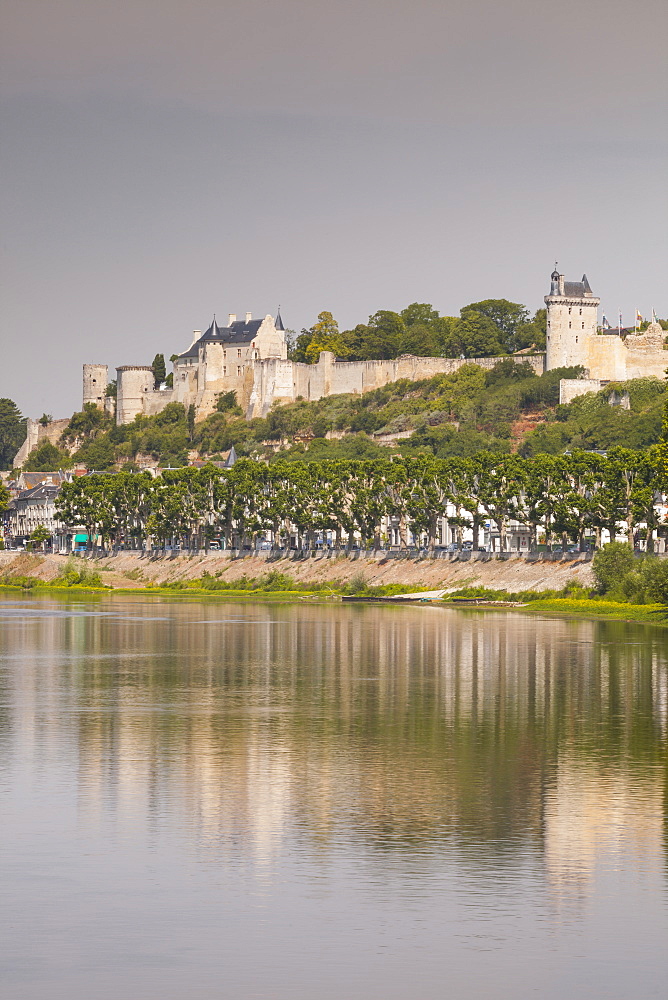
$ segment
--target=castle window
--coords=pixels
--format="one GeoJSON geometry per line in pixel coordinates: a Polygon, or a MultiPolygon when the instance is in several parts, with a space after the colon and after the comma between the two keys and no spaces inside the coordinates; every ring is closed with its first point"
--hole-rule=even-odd
{"type": "Polygon", "coordinates": [[[240,358],[242,355],[242,351],[240,347],[237,351],[237,356],[240,358]]]}
{"type": "Polygon", "coordinates": [[[582,308],[580,308],[579,313],[581,316],[582,314],[582,308]]]}
{"type": "Polygon", "coordinates": [[[224,350],[223,353],[223,357],[226,358],[226,350],[224,350]]]}
{"type": "Polygon", "coordinates": [[[225,366],[223,366],[223,376],[225,377],[227,374],[227,367],[225,366]]]}
{"type": "Polygon", "coordinates": [[[582,329],[584,329],[585,325],[583,320],[582,325],[582,329]]]}
{"type": "Polygon", "coordinates": [[[572,310],[572,309],[570,306],[568,310],[569,315],[571,314],[572,310]]]}
{"type": "Polygon", "coordinates": [[[570,321],[569,321],[569,328],[570,330],[572,326],[572,322],[570,321]]]}
{"type": "Polygon", "coordinates": [[[237,366],[237,376],[240,376],[241,374],[241,366],[237,366]]]}

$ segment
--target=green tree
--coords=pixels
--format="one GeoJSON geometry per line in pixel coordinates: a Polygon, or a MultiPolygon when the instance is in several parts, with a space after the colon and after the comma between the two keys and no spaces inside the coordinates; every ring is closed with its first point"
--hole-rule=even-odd
{"type": "Polygon", "coordinates": [[[90,402],[85,404],[82,411],[75,412],[72,416],[61,437],[61,442],[71,445],[95,438],[107,431],[113,426],[113,418],[103,410],[96,406],[95,403],[90,402]]]}
{"type": "Polygon", "coordinates": [[[31,544],[31,548],[40,547],[44,549],[46,542],[51,541],[51,532],[43,525],[38,525],[29,536],[29,541],[31,544]]]}
{"type": "Polygon", "coordinates": [[[243,411],[237,402],[236,392],[233,390],[229,390],[231,391],[219,393],[216,399],[215,408],[217,412],[241,416],[243,415],[243,411]]]}
{"type": "Polygon", "coordinates": [[[28,457],[23,466],[24,471],[46,472],[69,468],[73,462],[68,453],[60,450],[48,440],[42,442],[28,457]]]}
{"type": "Polygon", "coordinates": [[[467,305],[461,309],[462,320],[473,313],[486,318],[496,327],[498,341],[502,346],[502,350],[498,353],[513,353],[522,347],[529,346],[524,342],[527,338],[522,335],[522,330],[528,322],[529,314],[525,306],[502,299],[489,299],[467,305]]]}
{"type": "Polygon", "coordinates": [[[504,355],[506,352],[501,341],[501,332],[495,323],[488,317],[471,309],[462,311],[462,317],[450,330],[445,340],[444,347],[446,356],[470,358],[504,355]]]}
{"type": "Polygon", "coordinates": [[[16,454],[26,438],[26,420],[15,403],[10,398],[0,398],[0,469],[4,470],[9,469],[16,454]]]}
{"type": "Polygon", "coordinates": [[[158,389],[165,381],[166,377],[166,368],[164,356],[163,354],[159,353],[155,355],[152,364],[152,368],[154,380],[154,388],[158,389]]]}
{"type": "Polygon", "coordinates": [[[635,568],[635,558],[633,552],[626,543],[613,541],[605,545],[595,553],[592,567],[599,591],[605,594],[616,590],[625,576],[635,568]]]}
{"type": "Polygon", "coordinates": [[[318,319],[310,331],[311,337],[305,352],[306,360],[310,363],[317,362],[322,351],[331,351],[338,358],[343,359],[348,357],[349,350],[339,330],[338,323],[330,312],[324,311],[318,314],[318,319]]]}

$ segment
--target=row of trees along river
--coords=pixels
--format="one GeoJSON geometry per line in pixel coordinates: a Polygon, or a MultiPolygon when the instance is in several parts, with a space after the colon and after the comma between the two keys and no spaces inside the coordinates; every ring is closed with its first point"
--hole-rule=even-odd
{"type": "Polygon", "coordinates": [[[483,523],[489,521],[499,534],[503,549],[510,520],[529,525],[535,542],[540,530],[548,537],[582,542],[589,531],[600,541],[602,528],[614,535],[624,529],[631,545],[638,526],[646,527],[650,550],[652,532],[661,526],[656,503],[658,493],[666,487],[666,443],[642,451],[614,447],[606,456],[581,451],[562,456],[541,455],[531,458],[482,452],[471,458],[438,459],[431,456],[376,461],[272,463],[241,459],[228,471],[213,466],[165,470],[156,479],[147,473],[97,473],[64,484],[58,499],[59,516],[65,524],[85,526],[91,538],[100,535],[104,545],[178,544],[205,549],[213,538],[224,537],[228,548],[249,545],[270,531],[278,545],[297,535],[299,547],[314,549],[319,532],[331,531],[336,548],[351,545],[356,538],[366,547],[380,547],[387,518],[395,519],[404,543],[409,530],[426,540],[430,550],[436,546],[438,519],[445,516],[461,533],[465,527],[473,528],[474,546],[483,523]]]}

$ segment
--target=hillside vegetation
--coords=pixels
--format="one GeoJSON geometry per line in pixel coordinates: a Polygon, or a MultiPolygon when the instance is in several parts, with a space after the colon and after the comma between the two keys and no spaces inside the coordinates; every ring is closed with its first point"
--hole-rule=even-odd
{"type": "Polygon", "coordinates": [[[217,411],[199,423],[178,403],[169,404],[157,417],[138,417],[128,425],[116,426],[110,417],[91,406],[73,416],[57,448],[46,442],[30,456],[24,468],[35,470],[65,468],[77,461],[97,470],[135,466],[140,456],[149,456],[164,466],[183,467],[193,451],[214,460],[234,446],[239,455],[267,459],[305,460],[382,458],[394,454],[430,454],[440,458],[471,456],[483,450],[495,453],[519,452],[524,458],[539,454],[560,454],[577,449],[605,451],[616,445],[640,449],[659,442],[667,383],[648,378],[608,384],[602,392],[585,394],[566,406],[558,404],[560,378],[577,376],[579,369],[556,369],[538,377],[528,363],[507,358],[488,371],[469,363],[450,375],[439,375],[417,382],[402,380],[362,395],[347,394],[274,406],[267,417],[246,421],[231,392],[220,396],[217,411]],[[617,404],[628,396],[629,409],[617,404]]]}

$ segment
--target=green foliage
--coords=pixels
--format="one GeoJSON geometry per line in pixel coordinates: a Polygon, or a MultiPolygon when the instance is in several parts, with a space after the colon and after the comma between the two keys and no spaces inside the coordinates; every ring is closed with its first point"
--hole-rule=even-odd
{"type": "Polygon", "coordinates": [[[24,471],[46,472],[69,468],[72,463],[72,459],[68,453],[59,449],[48,440],[41,443],[28,457],[23,466],[24,471]]]}
{"type": "Polygon", "coordinates": [[[319,313],[317,321],[311,329],[303,329],[290,352],[291,359],[298,362],[313,363],[317,362],[322,351],[330,351],[335,354],[337,358],[344,359],[349,357],[350,348],[339,330],[338,324],[331,313],[327,311],[319,313]]]}
{"type": "Polygon", "coordinates": [[[105,394],[107,398],[117,398],[117,380],[111,380],[107,385],[105,394]]]}
{"type": "Polygon", "coordinates": [[[379,310],[354,328],[341,332],[331,313],[323,311],[312,328],[303,330],[290,351],[291,360],[310,363],[316,362],[322,349],[331,351],[339,358],[353,361],[394,358],[406,353],[418,356],[483,357],[507,354],[534,345],[539,349],[544,348],[546,320],[544,308],[531,319],[524,305],[501,300],[486,300],[463,307],[460,317],[442,317],[429,303],[412,303],[400,312],[379,310]]]}
{"type": "Polygon", "coordinates": [[[58,585],[70,587],[100,587],[104,586],[99,573],[91,569],[85,564],[80,564],[78,560],[72,558],[67,560],[66,564],[60,571],[54,582],[58,585]]]}
{"type": "Polygon", "coordinates": [[[52,414],[43,413],[38,422],[43,426],[47,426],[53,419],[52,414]]]}
{"type": "Polygon", "coordinates": [[[241,416],[243,415],[243,411],[238,404],[235,390],[230,391],[218,394],[215,407],[217,412],[241,416]]]}
{"type": "Polygon", "coordinates": [[[598,586],[599,592],[614,600],[630,602],[636,604],[655,603],[668,605],[668,561],[649,555],[640,558],[635,557],[629,546],[623,543],[614,542],[605,546],[594,555],[593,567],[598,586]]]}
{"type": "Polygon", "coordinates": [[[98,408],[93,402],[85,403],[83,410],[73,414],[61,437],[61,444],[68,445],[93,440],[110,429],[113,425],[113,418],[103,410],[98,408]]]}
{"type": "MultiPolygon", "coordinates": [[[[556,423],[543,424],[527,435],[520,447],[520,453],[526,457],[538,454],[557,454],[567,450],[582,449],[590,451],[604,451],[623,443],[626,447],[639,450],[658,443],[661,434],[662,412],[668,398],[665,382],[648,378],[607,385],[602,391],[577,397],[569,405],[555,406],[556,423]],[[618,398],[627,391],[631,401],[631,410],[609,404],[614,392],[618,398]]],[[[554,399],[558,398],[558,377],[569,377],[563,369],[545,373],[544,380],[553,380],[554,399]]]]}
{"type": "Polygon", "coordinates": [[[166,381],[166,368],[164,355],[160,353],[155,355],[152,364],[152,368],[154,380],[154,388],[157,389],[166,381]]]}
{"type": "Polygon", "coordinates": [[[9,398],[0,398],[0,470],[11,469],[13,459],[26,438],[26,420],[15,403],[9,398]]]}
{"type": "Polygon", "coordinates": [[[29,536],[29,541],[33,546],[43,546],[45,542],[49,541],[51,538],[51,532],[43,525],[38,525],[29,536]]]}
{"type": "Polygon", "coordinates": [[[622,579],[635,568],[635,560],[633,552],[626,543],[619,542],[612,542],[606,545],[595,554],[593,562],[593,570],[600,593],[608,593],[614,591],[622,579]]]}

